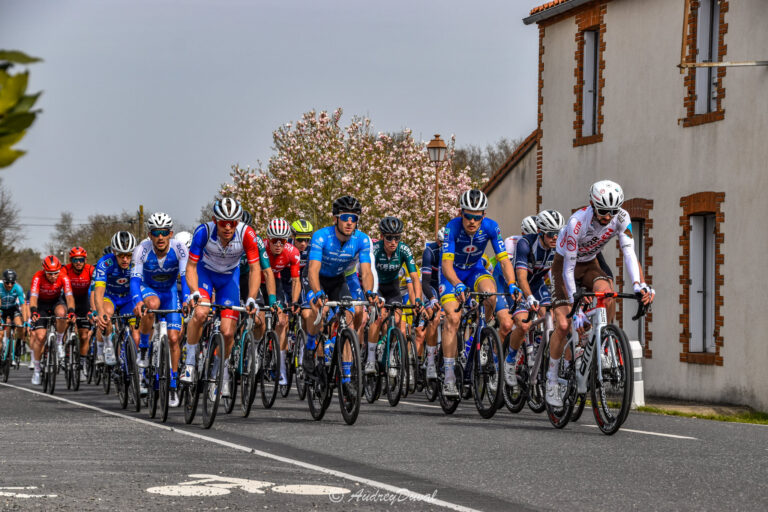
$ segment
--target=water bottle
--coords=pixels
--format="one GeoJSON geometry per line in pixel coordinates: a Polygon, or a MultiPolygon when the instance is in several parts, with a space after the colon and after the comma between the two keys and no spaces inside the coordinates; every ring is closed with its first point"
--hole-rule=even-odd
{"type": "Polygon", "coordinates": [[[105,341],[104,346],[104,356],[106,364],[111,366],[116,364],[116,361],[111,337],[105,341]]]}
{"type": "Polygon", "coordinates": [[[465,343],[465,352],[464,350],[465,356],[468,356],[473,343],[473,336],[471,335],[467,340],[465,343]]]}
{"type": "Polygon", "coordinates": [[[534,363],[534,349],[535,341],[534,344],[528,343],[527,342],[525,347],[526,353],[526,360],[529,367],[532,367],[534,363]]]}
{"type": "Polygon", "coordinates": [[[330,364],[331,359],[336,340],[336,336],[335,335],[329,339],[325,344],[324,351],[326,364],[330,364]]]}

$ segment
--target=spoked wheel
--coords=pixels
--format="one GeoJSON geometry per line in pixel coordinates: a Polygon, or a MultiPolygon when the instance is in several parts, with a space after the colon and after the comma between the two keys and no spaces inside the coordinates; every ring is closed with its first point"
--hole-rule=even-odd
{"type": "MultiPolygon", "coordinates": [[[[548,358],[543,355],[539,367],[532,370],[539,373],[535,385],[533,382],[533,374],[529,374],[528,392],[527,395],[527,404],[530,410],[536,413],[540,413],[545,410],[546,382],[546,373],[548,366],[548,358]]],[[[539,347],[540,350],[547,350],[546,354],[548,354],[548,345],[539,347]]]]}
{"type": "Polygon", "coordinates": [[[403,390],[403,397],[405,397],[416,392],[418,378],[419,376],[419,364],[415,342],[412,336],[409,336],[406,340],[405,344],[406,348],[405,355],[406,353],[406,375],[405,384],[403,390]]]}
{"type": "Polygon", "coordinates": [[[497,332],[494,328],[486,326],[480,332],[479,349],[475,354],[472,375],[472,389],[476,407],[481,417],[486,419],[491,418],[503,403],[503,389],[504,383],[501,368],[503,360],[503,353],[500,340],[497,332]]]}
{"type": "Polygon", "coordinates": [[[41,382],[43,393],[47,393],[49,385],[48,368],[48,352],[46,347],[44,345],[43,349],[43,353],[41,355],[41,360],[40,364],[41,372],[41,382]]]}
{"type": "Polygon", "coordinates": [[[157,378],[158,376],[158,389],[157,394],[160,407],[160,421],[164,423],[167,420],[169,407],[170,382],[171,378],[170,359],[170,349],[167,337],[163,336],[160,341],[157,378]]]}
{"type": "Polygon", "coordinates": [[[279,344],[277,336],[274,331],[268,331],[262,341],[261,362],[260,366],[261,370],[259,379],[263,406],[267,409],[271,408],[275,401],[278,391],[279,369],[279,344]]]}
{"type": "MultiPolygon", "coordinates": [[[[444,381],[444,377],[435,381],[439,398],[439,402],[442,409],[445,414],[453,414],[457,408],[461,400],[461,386],[464,377],[462,368],[458,361],[457,361],[454,367],[454,373],[459,393],[459,397],[447,397],[443,394],[442,383],[444,381]]],[[[443,358],[440,354],[437,362],[438,368],[443,369],[443,358]]],[[[440,373],[443,370],[439,370],[440,373]]]]}
{"type": "Polygon", "coordinates": [[[82,358],[79,352],[79,347],[77,348],[73,348],[72,360],[72,388],[74,391],[78,391],[80,387],[81,371],[82,366],[81,365],[82,361],[86,358],[82,358]]]}
{"type": "Polygon", "coordinates": [[[362,395],[362,371],[358,354],[359,341],[356,334],[351,328],[344,328],[337,338],[336,350],[339,372],[337,372],[337,384],[340,409],[345,422],[349,425],[353,425],[358,417],[362,395]]]}
{"type": "Polygon", "coordinates": [[[203,369],[203,374],[201,378],[203,386],[203,405],[202,410],[203,418],[203,428],[208,429],[213,425],[219,405],[221,394],[221,387],[224,371],[224,346],[222,334],[214,334],[211,339],[206,351],[203,369]]]}
{"type": "MultiPolygon", "coordinates": [[[[573,363],[565,370],[563,370],[563,365],[566,358],[562,357],[558,371],[560,386],[566,388],[562,398],[563,402],[562,407],[557,407],[550,404],[545,400],[545,405],[548,417],[553,426],[559,429],[565,427],[570,420],[576,400],[576,381],[573,363]]],[[[549,362],[548,353],[542,365],[548,369],[549,362]]]]}
{"type": "Polygon", "coordinates": [[[578,421],[582,414],[585,407],[586,399],[586,392],[581,394],[577,394],[576,403],[572,412],[570,420],[574,422],[578,421]]]}
{"type": "Polygon", "coordinates": [[[297,347],[294,342],[294,346],[285,352],[285,361],[280,358],[278,366],[281,372],[283,367],[285,366],[286,384],[278,386],[281,398],[285,398],[289,395],[293,380],[294,367],[293,363],[294,359],[293,352],[299,349],[297,347]]]}
{"type": "Polygon", "coordinates": [[[428,379],[430,380],[425,380],[424,391],[426,399],[430,402],[434,402],[437,399],[439,386],[439,381],[436,379],[428,379]]]}
{"type": "Polygon", "coordinates": [[[388,402],[393,407],[397,405],[401,397],[406,376],[406,368],[405,339],[402,333],[399,329],[395,328],[390,330],[389,349],[389,354],[385,355],[384,367],[385,366],[386,391],[388,402]]]}
{"type": "MultiPolygon", "coordinates": [[[[525,345],[522,345],[518,353],[517,359],[518,369],[517,377],[519,385],[516,392],[506,382],[506,378],[503,379],[504,397],[504,403],[508,410],[513,413],[519,413],[524,407],[526,403],[527,391],[529,383],[528,378],[527,363],[525,351],[525,345]]],[[[505,346],[504,354],[504,361],[506,361],[506,356],[509,350],[509,346],[505,346]]]]}
{"type": "Polygon", "coordinates": [[[44,371],[47,373],[48,393],[52,395],[54,394],[56,382],[56,378],[58,371],[58,360],[56,351],[54,348],[54,341],[52,336],[49,341],[48,352],[48,360],[44,371]]]}
{"type": "Polygon", "coordinates": [[[127,337],[125,345],[126,346],[125,363],[127,371],[126,380],[126,384],[129,392],[128,395],[130,401],[133,401],[133,408],[135,412],[139,412],[141,408],[141,400],[139,378],[139,369],[136,362],[137,353],[135,344],[130,336],[126,332],[125,336],[127,337]]]}
{"type": "Polygon", "coordinates": [[[222,404],[225,414],[230,414],[234,408],[236,400],[237,392],[239,381],[238,382],[239,377],[237,373],[233,368],[233,366],[225,364],[224,367],[224,371],[229,373],[230,383],[230,396],[222,396],[222,404]]]}
{"type": "MultiPolygon", "coordinates": [[[[90,385],[90,384],[94,383],[95,372],[95,366],[94,355],[91,347],[88,352],[85,358],[82,358],[81,361],[83,363],[86,376],[86,383],[90,385]]],[[[91,344],[92,345],[96,342],[92,340],[91,344]]],[[[95,384],[99,385],[97,381],[95,384]]]]}
{"type": "Polygon", "coordinates": [[[109,394],[110,392],[112,377],[113,367],[103,363],[101,366],[100,378],[104,394],[109,394]]]}
{"type": "Polygon", "coordinates": [[[296,340],[294,348],[294,354],[292,362],[292,365],[295,371],[296,376],[295,381],[299,400],[304,400],[306,395],[306,383],[303,374],[302,360],[301,356],[303,353],[304,348],[306,344],[306,332],[301,328],[296,335],[296,340]]]}
{"type": "Polygon", "coordinates": [[[241,386],[241,408],[243,417],[248,417],[253,403],[258,385],[257,377],[258,357],[256,344],[251,333],[247,332],[243,340],[242,357],[242,371],[240,384],[241,386]]]}
{"type": "MultiPolygon", "coordinates": [[[[160,377],[161,367],[155,367],[154,363],[159,362],[160,357],[157,358],[157,361],[152,357],[150,362],[150,366],[146,369],[147,385],[147,400],[148,414],[150,418],[156,418],[159,399],[160,383],[159,381],[160,377]]],[[[148,353],[153,354],[154,349],[161,350],[159,346],[155,349],[155,344],[159,342],[156,340],[152,343],[150,352],[148,353]]]]}
{"type": "Polygon", "coordinates": [[[590,389],[593,412],[598,426],[603,433],[611,435],[618,431],[628,415],[631,405],[633,386],[633,373],[632,356],[629,343],[623,330],[612,324],[607,326],[602,330],[600,344],[596,351],[590,373],[590,389]],[[597,357],[600,358],[601,367],[600,371],[602,380],[598,376],[597,357]]]}
{"type": "MultiPolygon", "coordinates": [[[[380,398],[382,387],[382,380],[379,369],[378,362],[376,362],[376,370],[374,374],[363,374],[363,382],[364,394],[368,403],[373,403],[380,398]]],[[[368,350],[364,350],[364,355],[364,364],[367,364],[368,356],[368,350]]],[[[374,353],[378,355],[378,350],[374,353]]]]}
{"type": "Polygon", "coordinates": [[[8,339],[3,345],[3,359],[0,363],[2,366],[1,373],[2,371],[2,382],[7,382],[9,377],[10,370],[11,364],[11,351],[9,348],[10,343],[8,339]]]}
{"type": "MultiPolygon", "coordinates": [[[[330,404],[332,396],[328,382],[327,369],[325,362],[325,357],[322,348],[317,348],[314,353],[315,361],[315,375],[311,376],[306,376],[306,388],[307,397],[310,413],[313,419],[317,421],[321,420],[330,404]]],[[[324,336],[318,336],[318,347],[323,347],[324,336]]]]}
{"type": "Polygon", "coordinates": [[[73,385],[72,373],[72,346],[68,340],[65,344],[66,348],[65,357],[62,363],[64,371],[64,376],[67,390],[71,390],[73,385]]]}

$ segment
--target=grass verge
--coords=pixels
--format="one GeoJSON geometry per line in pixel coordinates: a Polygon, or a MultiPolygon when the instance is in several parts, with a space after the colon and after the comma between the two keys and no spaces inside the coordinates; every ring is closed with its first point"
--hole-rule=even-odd
{"type": "Polygon", "coordinates": [[[754,411],[750,411],[734,415],[706,414],[702,414],[668,409],[664,409],[647,406],[637,407],[637,411],[676,416],[696,418],[719,421],[745,423],[750,423],[768,425],[768,413],[754,411]]]}

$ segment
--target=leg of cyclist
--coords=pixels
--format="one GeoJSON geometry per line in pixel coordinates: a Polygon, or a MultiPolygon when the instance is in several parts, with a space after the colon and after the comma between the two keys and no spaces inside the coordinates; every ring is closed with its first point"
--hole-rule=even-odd
{"type": "Polygon", "coordinates": [[[288,321],[288,315],[281,309],[280,309],[277,316],[277,323],[275,327],[275,332],[279,340],[280,352],[280,376],[279,385],[286,385],[287,381],[286,356],[288,345],[287,335],[288,321]]]}
{"type": "MultiPolygon", "coordinates": [[[[34,323],[32,333],[30,337],[30,345],[32,349],[32,354],[31,358],[33,362],[33,367],[34,371],[32,379],[32,385],[39,385],[41,382],[40,367],[40,361],[45,340],[45,336],[47,331],[45,323],[39,319],[38,321],[34,323]]],[[[44,314],[45,309],[41,307],[40,310],[44,314]]]]}
{"type": "MultiPolygon", "coordinates": [[[[137,363],[140,368],[145,368],[149,366],[149,339],[152,332],[155,319],[155,315],[150,313],[142,314],[139,326],[139,342],[138,359],[137,363]]],[[[141,303],[136,305],[135,311],[141,314],[140,305],[144,305],[147,310],[161,309],[161,301],[157,294],[150,288],[143,286],[141,287],[142,299],[141,303]]]]}

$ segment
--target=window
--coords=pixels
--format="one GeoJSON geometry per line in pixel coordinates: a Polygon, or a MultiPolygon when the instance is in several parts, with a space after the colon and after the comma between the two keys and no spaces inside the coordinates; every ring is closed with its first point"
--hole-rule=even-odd
{"type": "MultiPolygon", "coordinates": [[[[717,62],[719,58],[719,33],[720,5],[718,0],[700,0],[697,16],[697,24],[696,45],[697,55],[696,62],[717,62]]],[[[717,68],[696,68],[695,89],[696,95],[695,114],[706,114],[717,110],[717,89],[718,83],[717,68]]]]}
{"type": "Polygon", "coordinates": [[[596,30],[586,30],[584,34],[583,69],[583,78],[584,82],[582,94],[582,117],[583,121],[582,130],[582,136],[589,136],[597,134],[598,75],[598,62],[599,32],[596,30]]]}
{"type": "MultiPolygon", "coordinates": [[[[644,347],[646,346],[644,318],[642,317],[637,320],[631,320],[636,311],[636,306],[630,301],[626,306],[622,307],[623,321],[623,327],[630,340],[638,340],[644,347]]],[[[645,219],[641,218],[632,218],[632,229],[634,241],[634,246],[640,268],[646,270],[645,245],[645,219]]],[[[625,282],[624,287],[624,293],[634,293],[633,283],[625,282]]]]}
{"type": "Polygon", "coordinates": [[[715,352],[714,330],[715,304],[715,215],[710,213],[705,215],[694,215],[690,217],[691,226],[689,255],[690,259],[690,329],[691,337],[689,347],[689,352],[715,352]]]}

